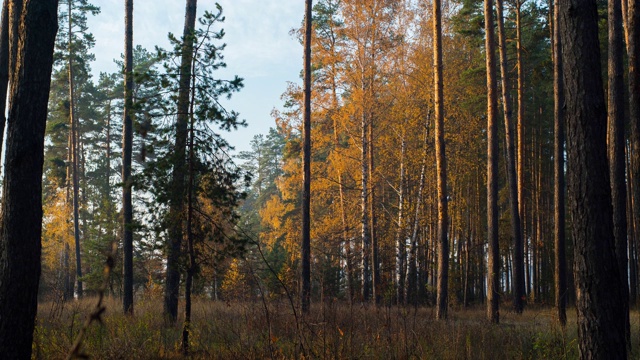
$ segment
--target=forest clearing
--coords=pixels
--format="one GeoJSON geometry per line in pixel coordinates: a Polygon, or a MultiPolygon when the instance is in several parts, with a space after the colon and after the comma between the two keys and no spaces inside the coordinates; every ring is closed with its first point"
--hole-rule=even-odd
{"type": "MultiPolygon", "coordinates": [[[[549,307],[536,307],[520,315],[507,310],[502,313],[503,320],[499,326],[492,326],[486,319],[485,309],[479,305],[468,309],[454,307],[447,322],[436,321],[434,307],[378,307],[360,304],[350,306],[341,302],[329,301],[312,305],[309,315],[296,317],[287,301],[268,301],[268,318],[264,305],[253,302],[227,302],[199,299],[194,302],[193,315],[194,321],[190,347],[192,359],[477,359],[578,359],[578,350],[574,308],[568,311],[569,325],[563,330],[549,307]]],[[[136,317],[127,317],[120,313],[117,299],[108,299],[103,324],[97,324],[88,332],[82,351],[93,359],[182,359],[181,327],[165,327],[161,318],[156,315],[162,311],[160,299],[140,300],[136,317]]],[[[39,359],[65,359],[85,315],[90,312],[95,299],[87,298],[80,302],[68,303],[40,303],[34,342],[34,358],[39,359]]],[[[631,315],[631,332],[633,340],[631,358],[637,358],[640,334],[638,323],[638,312],[634,310],[631,315]]]]}
{"type": "Polygon", "coordinates": [[[254,13],[232,30],[243,35],[243,54],[227,57],[225,11],[219,3],[184,0],[184,19],[172,0],[141,2],[149,12],[134,22],[134,0],[124,0],[115,26],[112,0],[96,0],[112,17],[101,18],[103,9],[87,0],[3,0],[0,24],[0,100],[0,149],[3,159],[0,216],[0,359],[180,359],[325,359],[567,359],[626,360],[640,355],[640,0],[235,0],[224,3],[232,16],[254,13]],[[291,53],[261,33],[294,16],[294,27],[286,30],[300,59],[293,78],[280,78],[280,102],[259,120],[242,117],[274,90],[264,90],[239,107],[232,100],[256,79],[271,77],[291,53]],[[100,37],[113,39],[116,26],[125,49],[108,52],[117,70],[93,72],[100,37]],[[234,137],[238,129],[257,126],[267,118],[271,127],[249,139],[234,137]],[[161,34],[165,41],[147,48],[133,41],[136,34],[161,34]],[[251,63],[247,79],[226,70],[228,62],[251,63]]]}

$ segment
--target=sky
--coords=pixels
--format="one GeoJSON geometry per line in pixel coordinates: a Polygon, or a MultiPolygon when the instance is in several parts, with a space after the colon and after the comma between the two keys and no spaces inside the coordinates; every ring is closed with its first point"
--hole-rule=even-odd
{"type": "MultiPolygon", "coordinates": [[[[290,35],[290,30],[301,26],[304,13],[304,0],[218,0],[226,19],[222,26],[226,33],[224,41],[227,45],[224,54],[227,68],[219,71],[220,78],[232,79],[235,74],[244,79],[244,88],[224,104],[227,109],[239,112],[241,118],[247,120],[248,126],[225,136],[237,151],[250,151],[250,140],[257,134],[266,134],[275,124],[270,115],[273,108],[279,108],[282,103],[280,96],[286,89],[288,81],[301,83],[299,76],[302,66],[302,45],[290,35]]],[[[133,31],[134,47],[140,45],[152,52],[156,45],[169,49],[168,32],[182,36],[186,0],[134,0],[133,31]]],[[[96,45],[93,51],[97,59],[91,66],[96,81],[100,72],[114,72],[119,70],[113,61],[124,52],[124,0],[89,0],[101,9],[101,13],[88,19],[89,30],[95,37],[96,45]]],[[[214,11],[216,1],[202,0],[198,2],[198,18],[207,10],[214,11]]]]}

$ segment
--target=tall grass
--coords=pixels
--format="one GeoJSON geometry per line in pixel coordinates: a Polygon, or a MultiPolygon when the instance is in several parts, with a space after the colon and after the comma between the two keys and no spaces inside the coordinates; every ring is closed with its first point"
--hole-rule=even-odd
{"type": "MultiPolygon", "coordinates": [[[[529,308],[521,315],[502,311],[500,325],[491,325],[486,321],[484,308],[466,309],[451,309],[449,321],[435,322],[432,308],[352,306],[337,302],[314,303],[309,316],[297,319],[287,302],[273,301],[264,304],[257,302],[228,303],[199,299],[193,303],[193,317],[190,349],[192,359],[295,359],[304,358],[327,359],[576,359],[577,355],[575,313],[570,311],[569,325],[565,331],[555,322],[550,308],[529,308]]],[[[162,317],[162,304],[160,300],[142,300],[136,303],[135,316],[127,317],[121,314],[119,300],[106,299],[107,310],[102,324],[92,325],[82,345],[82,352],[94,359],[181,359],[181,324],[165,329],[162,317]]],[[[93,299],[64,303],[40,303],[33,349],[35,359],[64,359],[85,317],[92,309],[93,299]]],[[[638,312],[632,312],[633,358],[638,357],[638,312]]]]}

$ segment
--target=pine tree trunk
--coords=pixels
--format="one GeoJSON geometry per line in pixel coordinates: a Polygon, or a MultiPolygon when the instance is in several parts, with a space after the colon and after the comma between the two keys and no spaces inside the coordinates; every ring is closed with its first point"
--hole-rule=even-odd
{"type": "Polygon", "coordinates": [[[586,359],[627,359],[622,285],[615,249],[611,195],[606,149],[606,107],[603,91],[598,33],[598,18],[596,1],[567,0],[559,2],[559,20],[562,48],[562,57],[564,74],[567,134],[568,195],[570,212],[572,216],[572,237],[574,241],[574,266],[577,298],[576,302],[578,329],[578,341],[580,357],[586,359]]]}
{"type": "Polygon", "coordinates": [[[630,347],[629,296],[628,279],[626,198],[625,151],[624,77],[623,68],[623,34],[621,0],[608,0],[608,106],[608,153],[613,213],[613,220],[616,254],[620,272],[623,308],[625,315],[625,327],[627,343],[630,347]]]}
{"type": "Polygon", "coordinates": [[[486,65],[487,77],[487,161],[487,226],[488,248],[487,281],[487,316],[492,323],[499,324],[500,280],[500,264],[498,228],[498,166],[497,101],[497,88],[496,77],[493,8],[493,0],[484,0],[486,65]]]}
{"type": "Polygon", "coordinates": [[[638,0],[628,0],[628,17],[627,25],[628,38],[627,47],[628,51],[629,81],[629,106],[630,134],[631,152],[630,150],[631,165],[630,178],[634,179],[636,183],[632,183],[632,207],[631,209],[634,229],[637,238],[640,230],[640,187],[637,182],[640,177],[640,135],[640,4],[638,0]]]}
{"type": "Polygon", "coordinates": [[[444,133],[444,108],[443,85],[442,40],[442,13],[440,0],[434,0],[433,9],[434,67],[435,72],[434,77],[435,121],[435,144],[436,158],[438,217],[437,227],[438,255],[438,269],[436,309],[436,319],[447,319],[448,306],[449,242],[447,232],[449,219],[448,218],[447,189],[446,155],[444,133]]]}
{"type": "Polygon", "coordinates": [[[191,299],[193,279],[196,269],[196,257],[194,247],[193,228],[194,224],[193,220],[194,200],[194,165],[195,161],[194,146],[195,137],[194,128],[194,122],[195,76],[195,64],[193,64],[191,70],[192,76],[192,88],[190,100],[189,119],[189,136],[188,155],[189,153],[188,168],[187,199],[187,220],[186,224],[188,253],[189,257],[189,264],[187,270],[185,286],[185,316],[182,335],[182,344],[183,355],[188,356],[189,352],[189,338],[191,327],[192,299],[191,299]]]}
{"type": "Polygon", "coordinates": [[[8,5],[10,0],[3,0],[2,15],[0,26],[1,26],[0,31],[0,161],[2,161],[2,145],[4,142],[4,133],[6,121],[6,104],[8,87],[9,73],[9,9],[8,5]]]}
{"type": "Polygon", "coordinates": [[[567,279],[565,233],[565,189],[564,166],[564,88],[563,77],[562,48],[558,23],[559,9],[557,3],[553,8],[553,30],[552,40],[554,76],[554,188],[554,251],[555,267],[554,272],[555,294],[555,303],[558,319],[562,327],[566,327],[567,285],[567,279]]]}
{"type": "Polygon", "coordinates": [[[82,271],[81,260],[80,233],[79,220],[79,177],[78,173],[79,169],[79,147],[78,140],[79,128],[77,122],[77,118],[75,114],[75,87],[74,80],[73,55],[71,47],[72,39],[72,2],[69,0],[68,9],[68,73],[69,95],[69,111],[71,130],[70,136],[71,140],[72,167],[71,170],[72,174],[73,212],[74,238],[75,247],[76,265],[77,294],[80,299],[83,295],[82,271]]]}
{"type": "Polygon", "coordinates": [[[310,261],[310,205],[311,157],[311,42],[312,20],[312,0],[305,0],[305,26],[304,49],[304,107],[303,112],[304,116],[303,123],[303,180],[302,203],[302,241],[301,248],[302,278],[301,305],[303,313],[308,313],[310,305],[311,282],[310,261]]]}
{"type": "Polygon", "coordinates": [[[183,234],[184,206],[186,183],[185,179],[186,167],[186,158],[189,100],[191,77],[191,66],[193,59],[193,35],[195,27],[197,4],[197,0],[186,0],[185,23],[183,33],[183,41],[178,96],[176,130],[174,152],[172,159],[173,165],[169,211],[168,248],[164,303],[164,315],[169,324],[174,324],[177,318],[180,278],[180,259],[183,234]]]}
{"type": "Polygon", "coordinates": [[[502,89],[502,100],[504,111],[505,130],[507,149],[507,176],[509,192],[512,235],[514,244],[512,269],[513,271],[513,305],[516,313],[522,313],[524,306],[524,262],[523,247],[518,200],[518,188],[517,181],[515,151],[513,133],[512,114],[509,88],[506,47],[506,37],[504,29],[503,6],[503,0],[496,0],[500,62],[502,89]]]}
{"type": "Polygon", "coordinates": [[[133,314],[133,228],[132,189],[132,179],[131,175],[132,155],[133,124],[131,115],[133,104],[132,92],[133,86],[133,0],[126,0],[125,5],[125,97],[123,129],[123,160],[122,171],[123,193],[123,288],[123,310],[125,314],[133,314]]]}
{"type": "MultiPolygon", "coordinates": [[[[528,257],[527,238],[525,234],[525,207],[524,200],[525,196],[524,192],[525,182],[524,172],[525,146],[525,119],[524,98],[525,94],[524,85],[524,72],[522,56],[522,36],[521,9],[522,5],[525,0],[516,0],[515,8],[516,22],[516,51],[517,73],[517,104],[518,108],[517,115],[517,186],[518,210],[521,228],[520,232],[524,249],[523,261],[525,262],[523,266],[527,265],[528,257]]],[[[528,289],[526,278],[528,278],[528,266],[525,267],[526,272],[523,276],[523,285],[524,291],[523,296],[526,296],[528,289]]]]}
{"type": "Polygon", "coordinates": [[[5,359],[30,359],[37,308],[37,298],[41,268],[42,198],[42,173],[44,158],[44,141],[55,37],[57,30],[57,0],[26,0],[23,9],[21,1],[10,1],[10,44],[17,44],[18,35],[21,40],[20,48],[9,49],[17,54],[10,63],[10,99],[4,171],[3,194],[0,224],[0,352],[5,359]]]}

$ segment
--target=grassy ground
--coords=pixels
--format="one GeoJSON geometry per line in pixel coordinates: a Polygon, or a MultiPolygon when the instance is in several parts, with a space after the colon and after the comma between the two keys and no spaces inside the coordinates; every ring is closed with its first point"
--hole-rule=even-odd
{"type": "MultiPolygon", "coordinates": [[[[270,302],[266,312],[264,303],[228,303],[197,299],[193,308],[193,327],[190,345],[192,359],[295,359],[302,358],[329,359],[577,359],[575,311],[569,310],[569,326],[563,331],[554,319],[550,308],[528,308],[522,316],[502,311],[500,325],[491,325],[486,322],[484,308],[468,309],[453,309],[447,322],[436,322],[432,308],[368,307],[335,303],[313,306],[311,314],[303,319],[285,302],[270,302]]],[[[121,304],[114,299],[107,299],[107,309],[102,324],[94,323],[89,330],[82,348],[84,353],[95,359],[182,359],[180,345],[182,324],[168,329],[163,326],[161,300],[136,302],[135,317],[126,317],[121,314],[121,304]]],[[[65,303],[40,303],[34,343],[34,357],[38,359],[64,359],[78,331],[94,303],[94,299],[65,303]]],[[[634,311],[631,318],[634,358],[638,358],[639,336],[638,313],[634,311]]]]}

